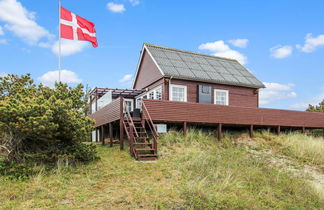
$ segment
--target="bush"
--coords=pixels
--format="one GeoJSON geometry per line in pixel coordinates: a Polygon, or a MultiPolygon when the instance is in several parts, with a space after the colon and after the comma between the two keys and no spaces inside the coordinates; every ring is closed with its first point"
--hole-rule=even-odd
{"type": "Polygon", "coordinates": [[[3,176],[7,177],[9,179],[15,179],[24,180],[34,174],[34,172],[30,166],[26,164],[22,164],[16,163],[2,159],[0,159],[0,175],[3,176]]]}
{"type": "Polygon", "coordinates": [[[83,90],[83,86],[80,84],[73,88],[61,83],[56,83],[54,88],[50,88],[42,85],[43,84],[36,85],[29,75],[24,75],[20,76],[14,75],[9,75],[4,77],[0,77],[0,156],[4,157],[7,161],[18,164],[40,163],[55,164],[59,161],[63,160],[67,163],[86,162],[97,159],[95,147],[90,145],[86,145],[81,142],[88,140],[89,134],[93,128],[94,122],[84,114],[86,110],[86,105],[85,94],[83,90]]]}

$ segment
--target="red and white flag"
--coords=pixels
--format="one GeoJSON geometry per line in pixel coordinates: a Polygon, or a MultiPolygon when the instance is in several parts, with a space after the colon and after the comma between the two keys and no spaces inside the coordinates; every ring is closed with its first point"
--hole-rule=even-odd
{"type": "Polygon", "coordinates": [[[92,43],[93,47],[97,47],[98,45],[96,35],[96,31],[94,27],[94,23],[91,22],[73,13],[62,7],[61,6],[60,17],[60,22],[61,38],[69,39],[71,40],[88,41],[92,43]]]}

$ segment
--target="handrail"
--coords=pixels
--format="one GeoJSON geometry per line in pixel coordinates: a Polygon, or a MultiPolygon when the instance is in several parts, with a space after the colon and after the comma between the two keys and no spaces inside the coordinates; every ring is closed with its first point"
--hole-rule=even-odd
{"type": "Polygon", "coordinates": [[[143,100],[142,105],[143,115],[145,111],[146,116],[147,114],[148,120],[146,118],[145,121],[147,121],[150,129],[153,135],[154,142],[153,146],[156,152],[157,150],[157,142],[158,136],[159,136],[157,132],[154,124],[150,115],[144,102],[143,100]]]}
{"type": "Polygon", "coordinates": [[[157,138],[159,136],[157,132],[151,117],[148,111],[144,102],[144,100],[142,103],[143,111],[145,111],[148,117],[149,121],[153,128],[152,131],[153,129],[154,135],[156,135],[157,138]]]}
{"type": "Polygon", "coordinates": [[[126,114],[126,118],[129,125],[130,125],[129,121],[130,121],[133,128],[134,132],[137,138],[138,137],[139,137],[133,122],[132,118],[128,109],[126,109],[126,103],[124,99],[123,104],[123,112],[124,110],[126,114]]]}
{"type": "Polygon", "coordinates": [[[123,124],[126,134],[129,140],[130,136],[128,130],[127,130],[125,122],[123,122],[123,124]]]}
{"type": "MultiPolygon", "coordinates": [[[[134,132],[132,131],[135,131],[131,128],[130,129],[130,135],[129,139],[130,143],[130,152],[131,156],[134,156],[136,160],[137,159],[138,159],[137,153],[136,153],[134,145],[134,132]]],[[[133,127],[135,126],[131,124],[130,127],[133,127]]]]}

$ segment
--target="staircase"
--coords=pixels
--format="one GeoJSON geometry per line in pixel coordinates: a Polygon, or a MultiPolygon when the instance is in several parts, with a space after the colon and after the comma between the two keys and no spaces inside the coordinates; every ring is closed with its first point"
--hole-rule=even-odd
{"type": "Polygon", "coordinates": [[[133,118],[130,114],[128,110],[125,110],[124,113],[123,125],[129,141],[130,147],[130,153],[136,160],[143,161],[149,161],[156,160],[158,156],[157,153],[157,138],[158,136],[155,129],[153,122],[148,120],[142,120],[142,118],[133,118]],[[150,129],[152,136],[152,141],[145,127],[146,122],[150,129]]]}

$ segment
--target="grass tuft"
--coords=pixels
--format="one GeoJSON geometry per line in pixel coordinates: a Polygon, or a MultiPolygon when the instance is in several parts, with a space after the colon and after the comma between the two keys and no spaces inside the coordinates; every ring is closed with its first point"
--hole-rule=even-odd
{"type": "Polygon", "coordinates": [[[324,141],[322,137],[317,137],[302,135],[298,133],[294,133],[282,134],[278,136],[268,132],[259,132],[255,134],[255,140],[262,143],[263,145],[273,149],[287,156],[289,156],[298,160],[305,163],[314,165],[323,166],[324,164],[324,157],[323,153],[324,149],[324,141]]]}
{"type": "MultiPolygon", "coordinates": [[[[255,157],[236,142],[237,134],[226,133],[224,141],[218,142],[213,133],[206,133],[199,130],[191,130],[185,138],[180,132],[171,131],[159,138],[159,160],[154,163],[144,163],[136,161],[130,157],[128,150],[120,151],[118,145],[111,148],[107,146],[98,146],[98,150],[101,160],[85,165],[81,165],[73,168],[60,165],[50,174],[41,172],[26,181],[18,180],[8,180],[0,178],[0,196],[2,200],[0,208],[11,208],[15,209],[28,208],[90,208],[135,209],[141,208],[148,209],[215,209],[219,208],[226,209],[266,209],[270,208],[287,209],[313,209],[322,207],[324,203],[320,199],[313,188],[300,178],[295,176],[288,172],[284,172],[269,165],[264,159],[255,157]]],[[[256,138],[265,148],[277,141],[277,137],[266,134],[257,134],[256,138]]]]}

